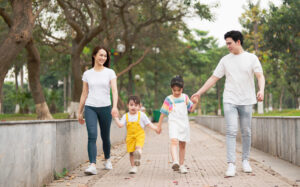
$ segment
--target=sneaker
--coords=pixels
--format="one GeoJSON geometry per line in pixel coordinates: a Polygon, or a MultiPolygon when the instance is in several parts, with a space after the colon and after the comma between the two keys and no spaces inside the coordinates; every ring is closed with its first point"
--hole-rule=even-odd
{"type": "Polygon", "coordinates": [[[134,153],[134,165],[136,166],[140,166],[141,152],[139,150],[135,150],[137,151],[134,151],[133,155],[134,153]]]}
{"type": "Polygon", "coordinates": [[[112,164],[110,160],[106,160],[106,162],[104,164],[106,170],[112,170],[113,169],[112,164]]]}
{"type": "Polygon", "coordinates": [[[173,162],[172,167],[173,171],[179,171],[179,164],[177,162],[173,162]]]}
{"type": "Polygon", "coordinates": [[[185,166],[183,165],[182,164],[179,168],[179,172],[182,174],[184,174],[188,173],[188,172],[185,166]]]}
{"type": "Polygon", "coordinates": [[[235,176],[236,168],[236,167],[233,163],[229,163],[228,166],[227,170],[225,174],[227,177],[231,177],[235,176]]]}
{"type": "Polygon", "coordinates": [[[246,173],[251,173],[252,171],[252,169],[250,165],[248,160],[243,160],[242,167],[243,165],[243,171],[246,173]]]}
{"type": "Polygon", "coordinates": [[[84,173],[88,175],[96,175],[97,174],[97,170],[94,164],[90,164],[88,168],[86,169],[84,173]]]}
{"type": "Polygon", "coordinates": [[[136,174],[137,172],[137,167],[136,166],[132,167],[129,171],[129,174],[136,174]]]}

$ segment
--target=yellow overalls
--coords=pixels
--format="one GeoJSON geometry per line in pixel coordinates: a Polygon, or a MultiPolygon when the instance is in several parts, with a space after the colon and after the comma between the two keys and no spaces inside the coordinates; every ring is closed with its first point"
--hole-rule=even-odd
{"type": "Polygon", "coordinates": [[[137,146],[142,148],[144,144],[145,137],[145,133],[143,128],[141,127],[140,122],[140,112],[138,112],[138,120],[135,122],[129,122],[128,117],[128,113],[126,114],[127,132],[126,142],[127,146],[127,152],[134,152],[137,146]]]}

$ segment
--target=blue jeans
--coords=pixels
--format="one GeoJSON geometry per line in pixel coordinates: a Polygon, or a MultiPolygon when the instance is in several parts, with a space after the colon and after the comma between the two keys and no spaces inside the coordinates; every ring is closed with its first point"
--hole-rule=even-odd
{"type": "Polygon", "coordinates": [[[110,130],[112,118],[111,113],[111,106],[101,107],[97,107],[85,106],[84,114],[85,114],[86,125],[88,134],[88,154],[90,162],[91,163],[96,163],[97,149],[96,143],[97,137],[97,124],[98,120],[99,122],[101,137],[103,144],[103,151],[105,156],[105,160],[110,158],[110,151],[111,147],[110,138],[110,130]]]}
{"type": "Polygon", "coordinates": [[[253,105],[237,105],[228,103],[224,103],[224,113],[226,124],[226,133],[227,155],[227,162],[230,163],[235,163],[236,159],[236,154],[235,156],[236,148],[236,137],[238,129],[238,121],[239,121],[242,137],[242,152],[243,150],[242,156],[242,160],[248,160],[249,158],[251,143],[251,129],[252,109],[253,105]]]}

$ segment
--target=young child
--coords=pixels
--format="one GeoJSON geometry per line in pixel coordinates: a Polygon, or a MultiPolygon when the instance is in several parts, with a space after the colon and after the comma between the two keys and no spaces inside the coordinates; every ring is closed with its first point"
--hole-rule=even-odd
{"type": "Polygon", "coordinates": [[[124,114],[120,122],[118,118],[114,118],[116,123],[120,128],[126,125],[127,129],[126,143],[127,145],[127,152],[129,152],[130,156],[131,170],[130,168],[129,174],[133,174],[137,173],[137,166],[139,166],[142,152],[142,148],[144,144],[145,137],[144,126],[148,126],[157,132],[157,127],[152,124],[146,115],[146,114],[140,111],[140,100],[138,96],[130,96],[128,100],[128,104],[127,104],[129,111],[128,113],[124,114]]]}
{"type": "Polygon", "coordinates": [[[188,111],[193,112],[196,107],[197,99],[195,104],[193,104],[187,95],[183,93],[182,94],[184,85],[183,78],[180,76],[175,76],[171,81],[172,95],[166,97],[160,111],[161,113],[158,124],[158,132],[161,132],[162,121],[164,116],[168,116],[169,135],[171,142],[171,154],[173,163],[171,168],[175,171],[178,171],[183,174],[187,174],[187,170],[184,164],[185,152],[186,142],[190,142],[190,129],[188,115],[188,111]],[[179,163],[178,160],[178,155],[177,151],[178,147],[179,142],[179,163]]]}

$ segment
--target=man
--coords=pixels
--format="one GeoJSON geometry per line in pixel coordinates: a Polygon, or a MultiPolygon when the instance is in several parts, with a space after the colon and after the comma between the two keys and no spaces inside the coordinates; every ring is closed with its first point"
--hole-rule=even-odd
{"type": "Polygon", "coordinates": [[[226,79],[225,82],[225,87],[223,97],[224,114],[226,123],[226,133],[227,155],[228,168],[225,174],[227,176],[235,176],[236,168],[235,164],[236,158],[235,154],[236,146],[236,138],[238,127],[238,121],[239,119],[242,138],[243,153],[242,155],[243,171],[249,173],[253,171],[249,163],[249,156],[251,144],[251,126],[252,110],[253,104],[256,104],[258,99],[258,101],[263,101],[264,95],[265,80],[262,68],[258,58],[253,54],[244,51],[242,46],[243,42],[243,37],[240,31],[229,31],[224,36],[227,47],[230,53],[222,58],[216,68],[213,74],[205,83],[191,98],[192,102],[196,98],[200,99],[201,95],[205,93],[209,89],[221,78],[225,75],[226,79]],[[255,96],[255,92],[254,75],[255,75],[258,81],[259,90],[255,96]]]}

